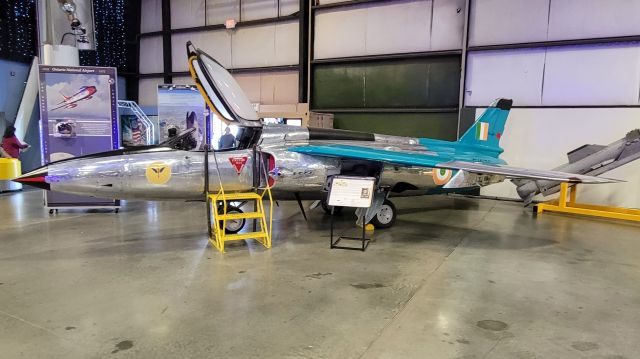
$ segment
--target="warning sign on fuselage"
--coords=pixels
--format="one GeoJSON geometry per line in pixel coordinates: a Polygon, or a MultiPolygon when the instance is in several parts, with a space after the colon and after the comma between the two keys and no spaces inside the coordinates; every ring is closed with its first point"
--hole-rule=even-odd
{"type": "Polygon", "coordinates": [[[228,159],[236,171],[237,175],[240,175],[248,160],[248,156],[244,156],[240,157],[232,157],[228,159]]]}

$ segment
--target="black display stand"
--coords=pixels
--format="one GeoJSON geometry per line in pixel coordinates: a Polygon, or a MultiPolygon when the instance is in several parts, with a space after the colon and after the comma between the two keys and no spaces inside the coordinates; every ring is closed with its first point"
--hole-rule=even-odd
{"type": "Polygon", "coordinates": [[[363,215],[362,238],[354,237],[338,236],[334,242],[334,207],[332,207],[331,210],[330,240],[330,248],[333,249],[360,250],[364,252],[368,246],[371,239],[365,236],[366,223],[363,223],[365,219],[363,215]],[[338,243],[342,240],[361,241],[361,247],[338,246],[338,243]]]}

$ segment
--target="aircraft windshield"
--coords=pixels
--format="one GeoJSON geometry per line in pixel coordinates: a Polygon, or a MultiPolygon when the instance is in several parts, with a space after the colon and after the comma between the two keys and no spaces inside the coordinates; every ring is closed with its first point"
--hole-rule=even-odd
{"type": "MultiPolygon", "coordinates": [[[[221,93],[223,99],[220,99],[228,104],[236,115],[242,119],[249,121],[258,121],[258,116],[252,105],[239,85],[227,70],[214,60],[206,56],[200,56],[201,63],[205,66],[210,78],[214,81],[216,89],[221,93]]],[[[215,100],[216,96],[211,89],[205,86],[209,96],[214,101],[214,105],[217,105],[215,100]]],[[[222,113],[222,109],[217,109],[222,113]]]]}

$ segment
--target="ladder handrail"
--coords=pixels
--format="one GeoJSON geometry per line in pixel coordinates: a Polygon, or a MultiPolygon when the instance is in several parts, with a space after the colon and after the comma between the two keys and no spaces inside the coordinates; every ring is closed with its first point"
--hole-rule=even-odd
{"type": "Polygon", "coordinates": [[[271,191],[271,187],[269,184],[269,178],[268,174],[267,167],[263,162],[264,158],[262,150],[260,146],[256,146],[257,152],[260,158],[260,164],[263,169],[265,177],[265,188],[261,196],[263,198],[265,193],[268,194],[269,200],[270,209],[269,214],[269,224],[268,228],[269,234],[268,240],[271,241],[272,229],[273,204],[273,200],[271,191]]]}
{"type": "MultiPolygon", "coordinates": [[[[223,211],[222,213],[224,217],[223,218],[222,230],[220,230],[219,226],[216,227],[218,233],[216,233],[218,239],[223,235],[220,233],[225,231],[226,225],[227,203],[226,196],[223,185],[216,153],[215,150],[210,152],[214,153],[213,154],[219,185],[218,195],[222,196],[223,207],[223,211]]],[[[216,202],[212,210],[217,212],[218,208],[216,202]]],[[[208,193],[209,189],[207,187],[206,192],[208,193]]],[[[205,174],[208,178],[209,173],[205,174]]],[[[209,149],[207,144],[207,152],[209,149]]]]}

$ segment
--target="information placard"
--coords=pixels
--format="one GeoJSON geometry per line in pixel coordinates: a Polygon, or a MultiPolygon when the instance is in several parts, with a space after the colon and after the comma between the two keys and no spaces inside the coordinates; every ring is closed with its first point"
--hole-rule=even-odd
{"type": "MultiPolygon", "coordinates": [[[[43,164],[85,155],[113,150],[119,148],[118,110],[117,103],[117,73],[115,68],[101,67],[77,67],[40,65],[39,70],[41,134],[41,145],[43,164]]],[[[105,199],[73,195],[52,191],[46,191],[46,206],[50,208],[65,207],[113,207],[118,205],[114,199],[105,199]]]]}
{"type": "Polygon", "coordinates": [[[333,176],[329,195],[328,204],[331,206],[337,206],[363,208],[371,207],[375,182],[375,178],[369,177],[333,176]]]}

